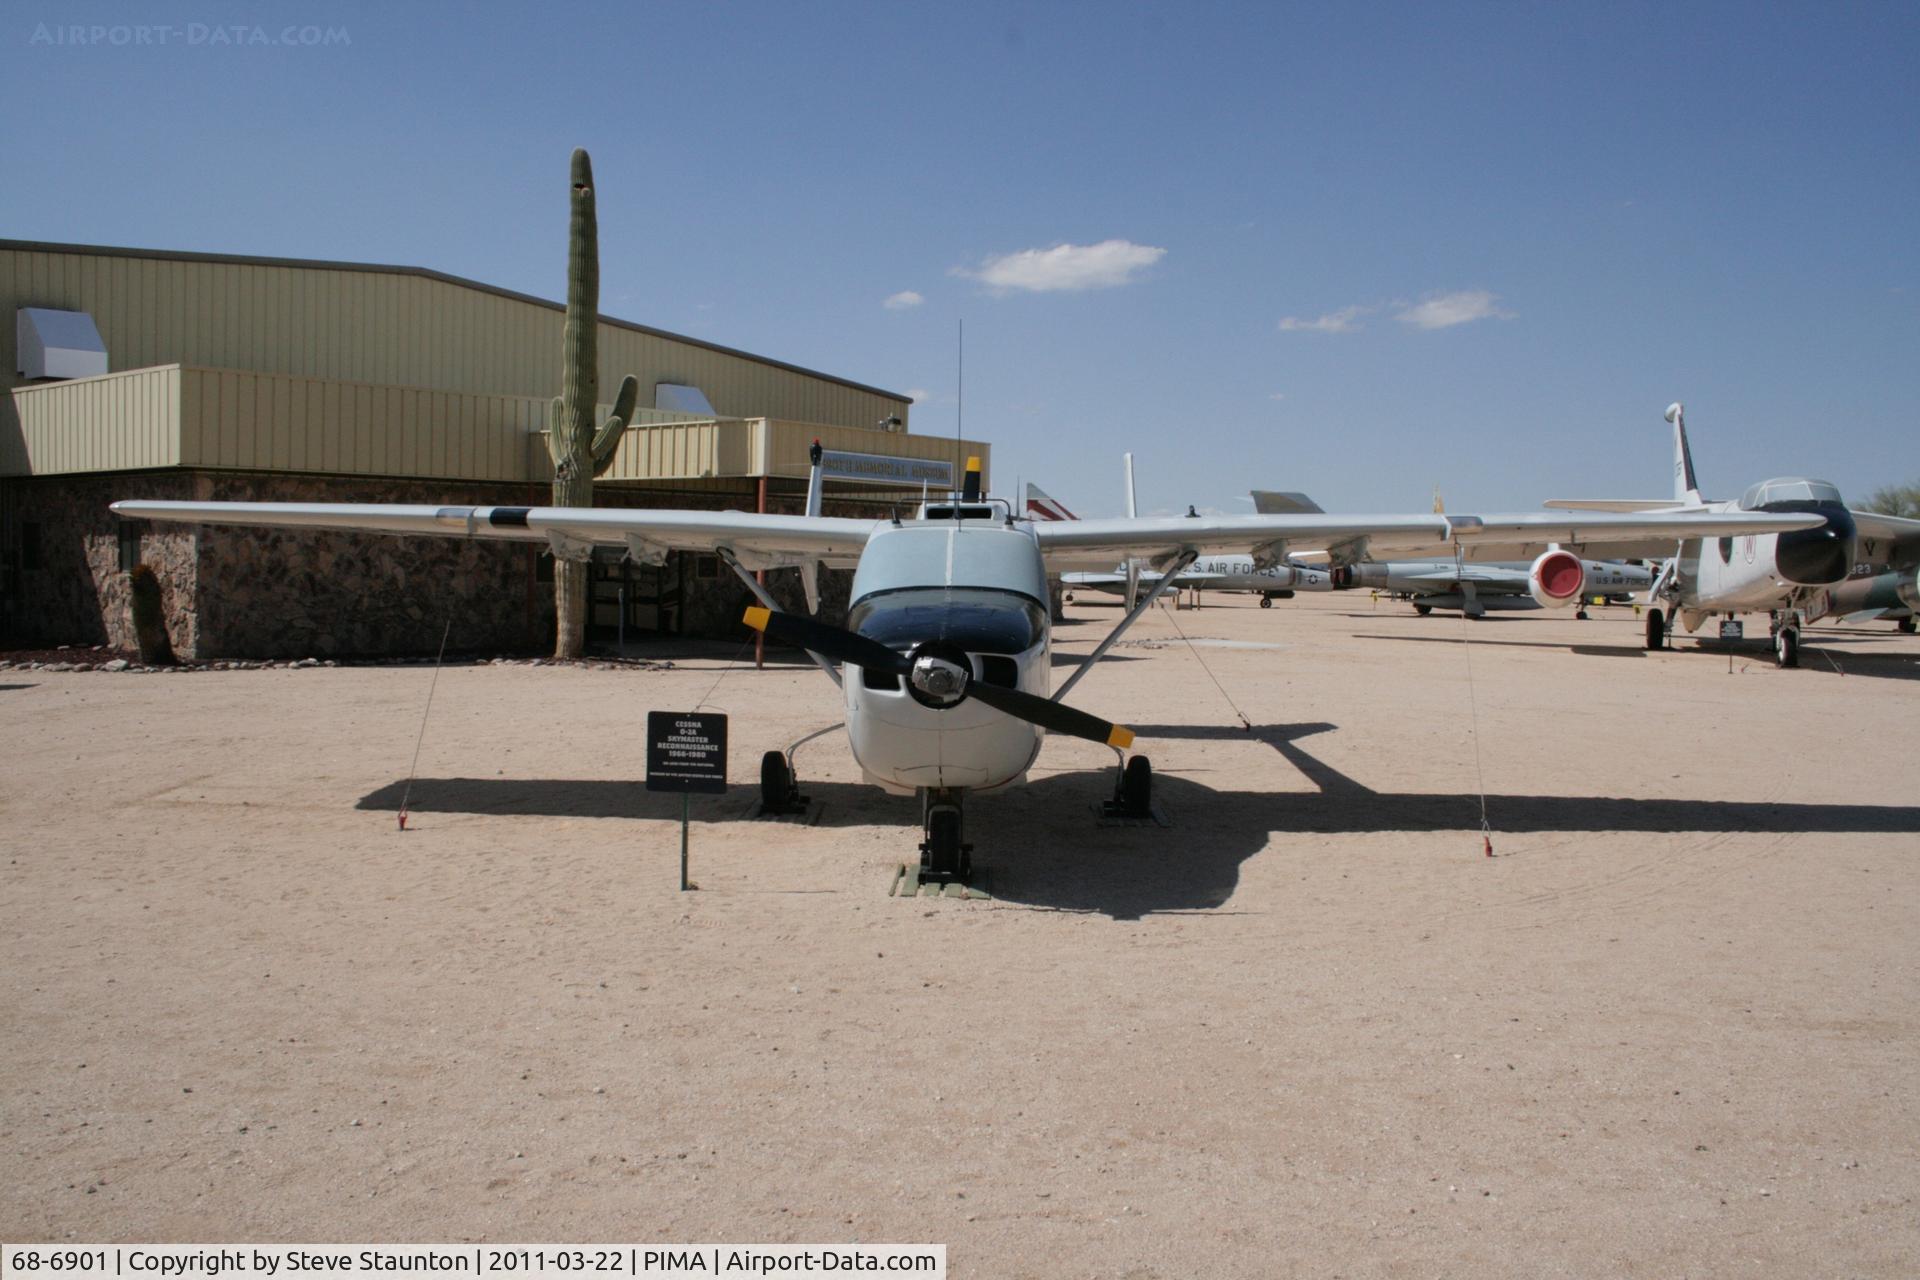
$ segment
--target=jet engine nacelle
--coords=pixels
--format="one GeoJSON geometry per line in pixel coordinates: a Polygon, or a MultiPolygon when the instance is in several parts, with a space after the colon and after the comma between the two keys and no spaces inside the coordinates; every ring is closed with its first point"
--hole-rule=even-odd
{"type": "Polygon", "coordinates": [[[1535,601],[1545,608],[1563,608],[1578,603],[1583,595],[1586,577],[1584,564],[1579,557],[1565,550],[1555,549],[1541,554],[1531,565],[1528,576],[1529,591],[1535,601]]]}

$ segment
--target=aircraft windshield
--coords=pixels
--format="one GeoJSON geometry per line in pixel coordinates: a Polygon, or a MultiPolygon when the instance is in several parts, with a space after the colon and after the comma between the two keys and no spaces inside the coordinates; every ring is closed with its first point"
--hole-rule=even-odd
{"type": "Polygon", "coordinates": [[[1025,652],[1037,643],[1045,622],[1039,607],[1011,592],[989,592],[974,588],[957,591],[935,588],[894,591],[865,599],[849,614],[848,628],[901,652],[928,641],[944,641],[970,653],[1011,655],[1025,652]]]}
{"type": "Polygon", "coordinates": [[[1738,503],[1742,510],[1758,511],[1771,509],[1782,503],[1828,504],[1844,505],[1837,487],[1825,481],[1799,478],[1782,478],[1762,482],[1749,488],[1738,503]]]}

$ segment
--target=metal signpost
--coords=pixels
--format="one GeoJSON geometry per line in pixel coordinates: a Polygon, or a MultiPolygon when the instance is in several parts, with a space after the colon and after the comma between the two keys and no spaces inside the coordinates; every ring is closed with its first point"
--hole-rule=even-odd
{"type": "Polygon", "coordinates": [[[689,853],[690,795],[695,792],[718,794],[726,791],[727,735],[727,715],[720,713],[649,711],[647,731],[647,790],[677,792],[683,795],[680,872],[681,891],[693,888],[689,880],[689,853]]]}

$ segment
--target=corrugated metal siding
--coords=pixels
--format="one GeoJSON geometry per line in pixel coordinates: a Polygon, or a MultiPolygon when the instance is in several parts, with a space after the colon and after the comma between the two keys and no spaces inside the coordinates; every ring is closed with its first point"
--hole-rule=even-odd
{"type": "MultiPolygon", "coordinates": [[[[221,368],[499,396],[551,397],[560,391],[561,311],[456,283],[401,273],[258,263],[206,262],[91,253],[0,248],[0,304],[83,310],[95,317],[115,370],[167,364],[221,368]]],[[[621,375],[634,374],[641,382],[643,404],[650,404],[656,382],[699,385],[722,416],[768,416],[861,428],[909,410],[908,402],[700,345],[603,323],[600,334],[602,393],[610,397],[621,375]]],[[[10,387],[15,377],[10,323],[2,339],[8,350],[0,375],[10,387]]]]}
{"type": "Polygon", "coordinates": [[[489,396],[216,369],[181,369],[179,465],[192,467],[520,482],[551,475],[543,457],[534,471],[535,449],[545,449],[534,432],[545,417],[545,402],[523,397],[489,396]]]}
{"type": "Polygon", "coordinates": [[[175,466],[180,464],[179,432],[182,371],[177,365],[85,379],[14,388],[10,396],[19,431],[0,433],[7,445],[0,459],[0,475],[44,475],[175,466]]]}

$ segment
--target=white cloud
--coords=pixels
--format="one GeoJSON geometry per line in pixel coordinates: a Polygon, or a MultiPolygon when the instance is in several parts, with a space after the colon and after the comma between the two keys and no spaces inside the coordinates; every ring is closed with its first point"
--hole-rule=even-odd
{"type": "Polygon", "coordinates": [[[885,299],[882,305],[887,309],[894,310],[902,310],[920,306],[924,301],[923,296],[916,291],[906,290],[891,295],[885,299]]]}
{"type": "Polygon", "coordinates": [[[1285,393],[1279,393],[1278,392],[1270,394],[1269,399],[1275,401],[1283,401],[1286,397],[1285,393]]]}
{"type": "Polygon", "coordinates": [[[934,393],[924,388],[909,388],[905,394],[915,405],[923,405],[929,402],[933,397],[934,393]]]}
{"type": "Polygon", "coordinates": [[[1399,308],[1394,317],[1401,322],[1423,330],[1437,330],[1488,318],[1512,318],[1513,313],[1501,310],[1496,306],[1497,296],[1483,290],[1468,290],[1442,294],[1430,295],[1418,303],[1395,303],[1399,308]]]}
{"type": "Polygon", "coordinates": [[[1370,313],[1375,308],[1355,304],[1320,316],[1311,320],[1291,316],[1282,318],[1277,326],[1284,332],[1348,333],[1356,331],[1362,327],[1357,322],[1358,318],[1370,313]]]}
{"type": "Polygon", "coordinates": [[[1132,284],[1138,274],[1165,256],[1166,249],[1135,244],[1127,240],[1112,239],[1091,246],[1061,244],[1048,249],[1030,249],[985,259],[977,270],[954,267],[951,274],[979,280],[994,290],[1039,292],[1076,291],[1132,284]]]}

